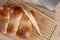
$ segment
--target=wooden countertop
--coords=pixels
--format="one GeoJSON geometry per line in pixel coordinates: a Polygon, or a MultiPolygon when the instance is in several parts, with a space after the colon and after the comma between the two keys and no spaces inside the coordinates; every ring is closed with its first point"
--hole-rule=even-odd
{"type": "Polygon", "coordinates": [[[55,9],[56,13],[56,17],[57,27],[52,37],[51,36],[51,40],[60,40],[60,2],[56,7],[55,9]]]}

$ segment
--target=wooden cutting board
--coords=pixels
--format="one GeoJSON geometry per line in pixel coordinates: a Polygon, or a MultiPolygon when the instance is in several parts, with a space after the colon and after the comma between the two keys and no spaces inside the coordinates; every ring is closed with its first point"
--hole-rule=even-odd
{"type": "MultiPolygon", "coordinates": [[[[32,32],[33,30],[32,35],[30,39],[31,40],[50,40],[51,37],[56,27],[56,24],[52,18],[46,15],[45,16],[45,12],[48,12],[46,11],[44,11],[44,13],[41,11],[40,14],[35,14],[35,18],[40,28],[41,32],[42,35],[40,37],[37,32],[37,31],[33,28],[32,32]]],[[[19,40],[20,38],[15,35],[11,36],[6,34],[1,34],[0,32],[0,40],[19,40]]],[[[50,13],[48,11],[49,14],[50,16],[50,13]]],[[[52,12],[51,10],[50,12],[52,12]]],[[[47,10],[47,9],[46,8],[46,10],[47,10]]],[[[21,38],[21,40],[22,40],[22,39],[21,38]]]]}
{"type": "MultiPolygon", "coordinates": [[[[40,40],[41,39],[41,40],[50,40],[51,37],[56,27],[56,23],[55,22],[53,22],[54,20],[44,14],[41,11],[40,14],[35,14],[36,15],[35,18],[40,28],[42,34],[41,36],[38,35],[37,37],[37,32],[33,32],[33,35],[35,34],[36,36],[33,36],[33,39],[35,39],[35,40],[40,40]],[[36,33],[36,34],[35,33],[36,33]]],[[[35,12],[36,13],[36,12],[35,12]]],[[[34,30],[33,30],[34,31],[34,30]]],[[[31,39],[32,39],[32,38],[31,39]]]]}

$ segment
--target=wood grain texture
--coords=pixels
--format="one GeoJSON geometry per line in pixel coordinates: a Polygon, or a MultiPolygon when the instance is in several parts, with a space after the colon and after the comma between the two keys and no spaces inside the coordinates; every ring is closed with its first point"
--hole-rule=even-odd
{"type": "MultiPolygon", "coordinates": [[[[49,40],[49,38],[50,38],[52,33],[56,26],[56,24],[51,20],[46,17],[46,16],[40,14],[44,14],[42,13],[38,14],[34,14],[36,15],[34,16],[36,20],[39,25],[42,35],[43,36],[39,36],[37,32],[34,28],[33,28],[32,32],[33,30],[31,38],[30,39],[30,40],[34,39],[35,40],[41,40],[39,39],[43,40],[41,39],[45,40],[49,40]]],[[[7,34],[7,36],[3,34],[1,34],[1,39],[4,40],[7,38],[9,40],[20,40],[18,39],[24,40],[18,37],[13,35],[14,36],[8,36],[7,34]],[[3,37],[4,37],[4,38],[3,39],[3,37]],[[6,37],[6,38],[5,39],[5,37],[6,37]]],[[[35,11],[35,13],[36,13],[36,12],[35,11]]]]}

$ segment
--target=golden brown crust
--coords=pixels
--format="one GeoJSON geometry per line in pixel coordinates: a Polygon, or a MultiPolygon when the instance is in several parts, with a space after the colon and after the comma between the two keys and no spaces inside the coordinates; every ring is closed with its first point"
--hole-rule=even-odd
{"type": "Polygon", "coordinates": [[[19,22],[23,15],[23,11],[20,7],[12,6],[11,8],[10,17],[10,21],[8,25],[7,33],[10,34],[16,34],[17,30],[19,26],[19,22]]]}
{"type": "Polygon", "coordinates": [[[11,18],[15,18],[21,16],[22,13],[23,15],[23,9],[22,11],[21,7],[13,6],[11,8],[11,12],[10,16],[11,18]]]}
{"type": "Polygon", "coordinates": [[[7,5],[2,5],[0,8],[0,18],[5,18],[9,16],[10,11],[10,7],[7,5]]]}
{"type": "Polygon", "coordinates": [[[1,6],[0,9],[0,32],[5,33],[6,33],[9,21],[9,17],[10,9],[8,5],[3,5],[5,6],[1,6]]]}
{"type": "Polygon", "coordinates": [[[31,22],[26,15],[24,16],[23,17],[21,23],[21,25],[17,32],[17,35],[22,38],[29,38],[31,36],[32,24],[31,22]]]}
{"type": "MultiPolygon", "coordinates": [[[[0,32],[2,32],[2,33],[12,34],[12,35],[18,35],[19,37],[21,37],[21,38],[29,38],[31,36],[31,31],[32,31],[32,24],[31,21],[29,19],[26,15],[23,16],[24,13],[23,10],[20,7],[17,7],[17,6],[8,6],[8,5],[3,5],[3,6],[1,6],[1,8],[0,8],[0,32]],[[20,25],[20,20],[21,20],[21,18],[22,18],[21,25],[20,25]],[[22,18],[22,16],[24,17],[22,18]],[[20,25],[20,26],[19,25],[20,25]]],[[[33,13],[32,11],[31,12],[33,13]]],[[[34,15],[34,14],[33,15],[34,15]]]]}

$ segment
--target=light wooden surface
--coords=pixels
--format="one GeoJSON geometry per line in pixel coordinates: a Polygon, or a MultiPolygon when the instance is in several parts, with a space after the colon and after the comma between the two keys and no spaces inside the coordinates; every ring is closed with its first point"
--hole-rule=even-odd
{"type": "Polygon", "coordinates": [[[57,27],[52,37],[51,36],[51,40],[60,40],[60,2],[56,7],[55,9],[56,13],[56,18],[55,16],[56,19],[57,27]]]}
{"type": "MultiPolygon", "coordinates": [[[[50,15],[50,12],[53,12],[48,10],[48,9],[45,9],[43,8],[43,10],[48,10],[49,15],[47,16],[45,13],[45,12],[47,13],[47,11],[36,12],[34,9],[30,9],[33,10],[35,12],[35,16],[34,16],[37,22],[39,25],[41,32],[43,34],[40,36],[38,35],[37,31],[35,29],[33,30],[32,35],[31,37],[30,40],[33,40],[34,39],[34,40],[40,40],[42,35],[42,38],[43,40],[49,40],[50,37],[56,25],[50,17],[48,17],[50,15]],[[44,12],[44,13],[43,13],[44,12]]],[[[19,40],[20,39],[20,40],[24,40],[17,37],[16,35],[9,36],[9,35],[0,34],[1,36],[0,37],[1,40],[19,40]]],[[[54,14],[54,12],[53,13],[54,14]]]]}

